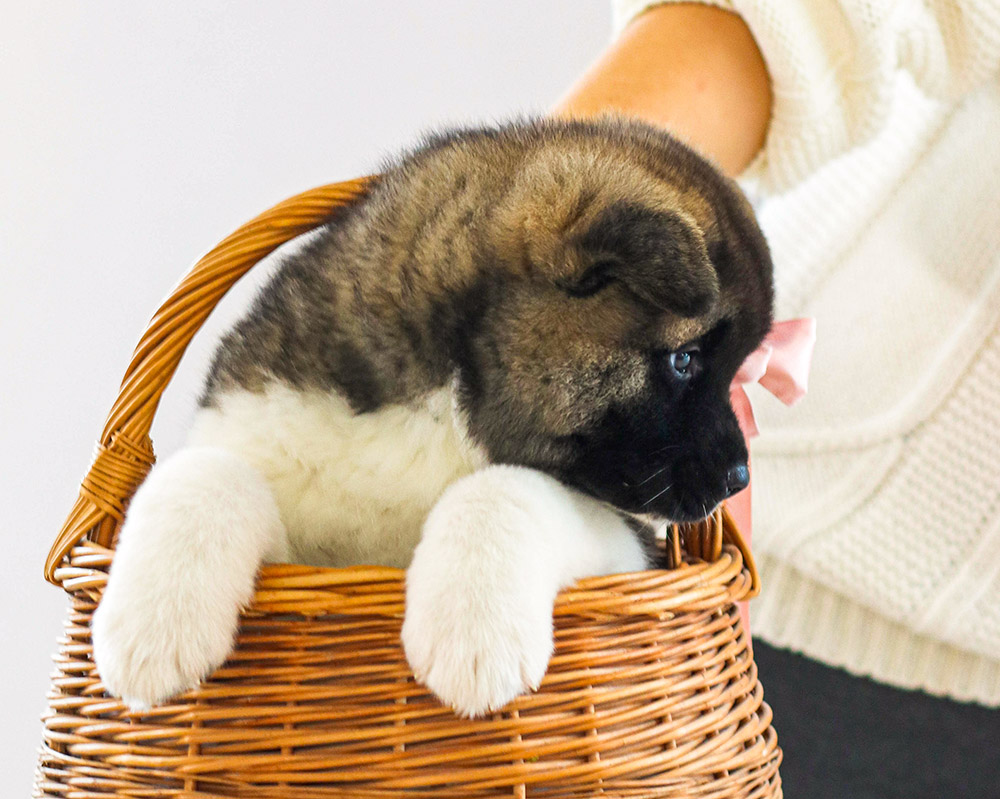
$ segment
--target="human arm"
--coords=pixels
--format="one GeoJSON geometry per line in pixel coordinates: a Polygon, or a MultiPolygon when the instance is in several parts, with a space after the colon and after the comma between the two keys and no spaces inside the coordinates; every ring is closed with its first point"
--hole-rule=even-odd
{"type": "Polygon", "coordinates": [[[558,103],[553,113],[566,117],[585,117],[616,110],[670,130],[712,160],[729,175],[742,172],[763,145],[770,115],[771,97],[767,71],[755,41],[740,16],[698,2],[657,6],[635,19],[558,103]]]}

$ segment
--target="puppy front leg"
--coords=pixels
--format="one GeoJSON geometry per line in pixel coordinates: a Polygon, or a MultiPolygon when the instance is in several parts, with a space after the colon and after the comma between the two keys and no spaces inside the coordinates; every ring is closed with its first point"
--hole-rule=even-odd
{"type": "Polygon", "coordinates": [[[201,447],[184,449],[156,466],[132,499],[117,547],[108,583],[92,623],[94,659],[105,688],[138,711],[192,688],[222,664],[232,649],[241,609],[252,597],[256,573],[263,559],[282,560],[287,554],[287,541],[275,501],[264,478],[242,459],[220,448],[201,447]]]}
{"type": "Polygon", "coordinates": [[[406,610],[402,639],[408,660],[417,678],[461,715],[474,717],[499,708],[541,682],[553,650],[552,610],[557,591],[583,576],[646,569],[647,559],[637,536],[617,514],[597,501],[567,487],[542,472],[520,467],[494,465],[458,481],[447,489],[429,515],[406,578],[406,610]]]}

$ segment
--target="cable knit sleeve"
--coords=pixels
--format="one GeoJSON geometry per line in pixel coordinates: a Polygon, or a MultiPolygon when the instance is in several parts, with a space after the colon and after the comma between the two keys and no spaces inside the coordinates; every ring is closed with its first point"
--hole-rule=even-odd
{"type": "MultiPolygon", "coordinates": [[[[926,94],[950,102],[989,79],[1000,69],[1000,1],[988,0],[706,0],[712,4],[739,14],[746,22],[760,47],[772,80],[774,102],[771,123],[763,150],[752,168],[763,189],[779,192],[796,184],[831,159],[874,136],[887,121],[900,71],[907,71],[926,94]]],[[[620,31],[633,17],[664,0],[612,0],[616,31],[620,31]]]]}

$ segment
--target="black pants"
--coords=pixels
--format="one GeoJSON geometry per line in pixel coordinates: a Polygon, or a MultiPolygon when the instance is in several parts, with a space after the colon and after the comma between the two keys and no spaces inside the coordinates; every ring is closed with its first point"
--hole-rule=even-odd
{"type": "Polygon", "coordinates": [[[1000,799],[1000,710],[936,698],[920,692],[898,690],[826,666],[755,640],[754,651],[766,700],[774,712],[774,724],[784,755],[781,770],[785,799],[1000,799]]]}

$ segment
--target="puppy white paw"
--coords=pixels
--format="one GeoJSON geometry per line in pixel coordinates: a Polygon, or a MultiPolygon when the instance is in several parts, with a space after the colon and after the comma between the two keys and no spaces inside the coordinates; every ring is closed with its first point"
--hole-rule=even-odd
{"type": "Polygon", "coordinates": [[[231,651],[238,621],[239,605],[210,608],[185,607],[187,597],[152,596],[137,586],[119,586],[107,593],[94,616],[92,628],[94,655],[100,676],[108,693],[122,698],[132,710],[145,710],[195,687],[221,665],[231,651]]]}
{"type": "Polygon", "coordinates": [[[541,521],[535,495],[521,478],[530,471],[493,467],[459,481],[447,490],[429,516],[406,579],[406,612],[402,635],[406,656],[417,678],[462,716],[475,717],[501,708],[518,696],[539,686],[553,651],[552,608],[559,584],[551,568],[551,560],[540,553],[534,536],[541,521]]]}
{"type": "Polygon", "coordinates": [[[553,649],[552,602],[518,596],[494,586],[475,590],[467,584],[457,589],[451,573],[433,568],[432,564],[415,562],[407,577],[407,608],[402,637],[408,661],[417,679],[461,716],[476,717],[501,708],[518,696],[538,687],[545,674],[553,649]]]}
{"type": "Polygon", "coordinates": [[[133,710],[144,710],[196,686],[223,663],[233,647],[241,609],[252,597],[256,572],[264,557],[280,554],[287,542],[275,502],[263,477],[239,458],[218,448],[195,448],[182,451],[154,468],[131,502],[104,594],[92,622],[93,653],[98,672],[108,692],[123,699],[133,710]]]}

